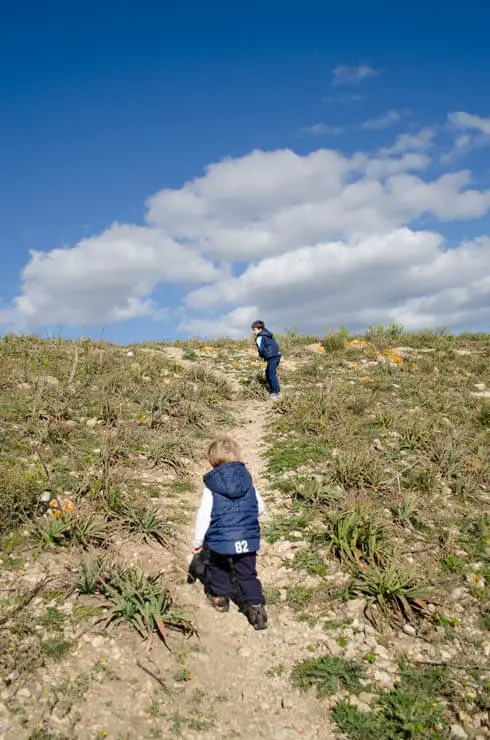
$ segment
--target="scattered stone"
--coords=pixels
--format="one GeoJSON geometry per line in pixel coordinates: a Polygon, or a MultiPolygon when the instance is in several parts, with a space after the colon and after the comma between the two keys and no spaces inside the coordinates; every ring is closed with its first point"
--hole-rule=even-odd
{"type": "Polygon", "coordinates": [[[490,398],[490,390],[483,390],[485,391],[471,393],[471,395],[475,397],[486,398],[490,398]]]}
{"type": "Polygon", "coordinates": [[[239,649],[238,653],[241,657],[246,658],[250,658],[251,654],[251,650],[248,648],[243,647],[239,649]]]}
{"type": "Polygon", "coordinates": [[[453,724],[455,725],[451,725],[451,738],[453,738],[456,740],[463,740],[468,737],[467,733],[461,725],[453,724]]]}
{"type": "Polygon", "coordinates": [[[394,678],[388,671],[379,670],[374,672],[374,677],[375,681],[385,687],[389,687],[393,686],[394,678]]]}
{"type": "Polygon", "coordinates": [[[373,448],[378,451],[381,452],[385,451],[384,450],[384,448],[380,440],[376,438],[373,442],[373,448]]]}
{"type": "Polygon", "coordinates": [[[57,385],[59,384],[59,380],[55,377],[51,376],[46,376],[42,379],[49,385],[57,385]]]}
{"type": "Polygon", "coordinates": [[[86,421],[86,426],[89,428],[94,428],[97,426],[98,420],[95,418],[91,418],[86,421]]]}
{"type": "Polygon", "coordinates": [[[478,390],[479,391],[484,391],[486,388],[486,384],[484,383],[476,383],[475,385],[474,383],[474,388],[478,390]]]}
{"type": "Polygon", "coordinates": [[[408,624],[404,624],[402,628],[403,632],[407,634],[415,637],[416,635],[416,630],[413,626],[413,625],[408,624]]]}
{"type": "Polygon", "coordinates": [[[22,698],[28,699],[31,697],[31,693],[28,688],[23,687],[25,688],[18,689],[20,690],[17,693],[17,697],[22,698]]]}
{"type": "Polygon", "coordinates": [[[97,635],[92,639],[91,643],[94,648],[96,648],[100,647],[105,643],[105,639],[102,635],[97,635]]]}

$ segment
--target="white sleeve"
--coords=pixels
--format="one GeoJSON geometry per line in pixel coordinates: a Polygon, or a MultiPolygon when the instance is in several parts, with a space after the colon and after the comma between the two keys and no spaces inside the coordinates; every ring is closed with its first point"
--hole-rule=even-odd
{"type": "Polygon", "coordinates": [[[213,496],[210,490],[205,486],[202,496],[200,506],[197,513],[192,547],[197,549],[203,546],[205,536],[210,525],[213,502],[213,496]]]}
{"type": "Polygon", "coordinates": [[[256,344],[259,351],[261,350],[263,341],[263,337],[261,336],[260,336],[256,338],[256,344]]]}
{"type": "Polygon", "coordinates": [[[259,492],[255,489],[257,501],[258,503],[258,515],[261,516],[265,511],[265,504],[259,492]]]}

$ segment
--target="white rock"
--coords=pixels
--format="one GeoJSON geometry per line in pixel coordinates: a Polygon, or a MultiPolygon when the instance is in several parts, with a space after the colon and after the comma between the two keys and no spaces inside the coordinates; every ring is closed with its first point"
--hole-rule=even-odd
{"type": "Polygon", "coordinates": [[[386,671],[379,670],[374,673],[374,680],[383,686],[392,686],[394,680],[392,675],[386,671]]]}
{"type": "Polygon", "coordinates": [[[86,420],[86,426],[90,428],[93,428],[97,426],[97,419],[93,418],[86,420]]]}
{"type": "Polygon", "coordinates": [[[17,695],[19,698],[23,698],[27,699],[31,697],[31,693],[26,687],[19,689],[18,693],[17,691],[17,695]]]}
{"type": "Polygon", "coordinates": [[[390,660],[390,655],[388,651],[385,647],[381,645],[377,645],[375,649],[375,652],[377,656],[386,660],[390,660]]]}
{"type": "Polygon", "coordinates": [[[455,725],[451,725],[451,738],[464,740],[464,739],[468,737],[467,733],[461,725],[453,724],[455,725]]]}
{"type": "Polygon", "coordinates": [[[413,625],[408,624],[404,624],[402,628],[403,632],[407,634],[412,636],[416,636],[416,630],[413,626],[413,625]]]}
{"type": "Polygon", "coordinates": [[[96,648],[100,647],[105,643],[105,639],[102,635],[97,635],[92,639],[91,643],[94,648],[96,648]]]}
{"type": "Polygon", "coordinates": [[[474,383],[474,388],[475,388],[479,391],[484,391],[486,388],[486,384],[484,383],[476,383],[475,385],[474,383]]]}

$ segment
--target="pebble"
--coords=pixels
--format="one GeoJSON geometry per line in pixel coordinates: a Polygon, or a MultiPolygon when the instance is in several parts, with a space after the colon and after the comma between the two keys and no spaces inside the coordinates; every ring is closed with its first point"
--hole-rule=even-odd
{"type": "Polygon", "coordinates": [[[402,628],[403,632],[407,634],[415,637],[416,635],[416,630],[413,626],[413,625],[408,624],[404,624],[402,628]]]}
{"type": "Polygon", "coordinates": [[[391,686],[393,683],[393,678],[391,674],[386,671],[377,670],[374,674],[374,679],[379,683],[384,686],[391,686]]]}
{"type": "Polygon", "coordinates": [[[461,725],[453,724],[455,725],[451,725],[451,738],[454,738],[455,740],[459,739],[463,740],[468,737],[467,733],[461,725]]]}
{"type": "Polygon", "coordinates": [[[97,635],[92,639],[91,643],[94,648],[96,648],[100,647],[105,643],[105,639],[102,635],[97,635]]]}
{"type": "Polygon", "coordinates": [[[19,689],[19,692],[18,690],[17,695],[18,697],[27,699],[31,697],[31,693],[26,687],[19,689]]]}
{"type": "Polygon", "coordinates": [[[240,648],[238,652],[239,655],[244,658],[250,658],[251,654],[251,650],[248,648],[240,648]]]}

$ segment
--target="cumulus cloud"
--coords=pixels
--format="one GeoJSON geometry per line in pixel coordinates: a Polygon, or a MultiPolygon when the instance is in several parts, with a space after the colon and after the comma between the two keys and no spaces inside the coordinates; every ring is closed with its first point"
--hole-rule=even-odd
{"type": "Polygon", "coordinates": [[[188,300],[189,308],[211,310],[242,302],[241,314],[235,309],[215,319],[200,320],[195,326],[204,335],[221,335],[236,336],[247,331],[252,317],[261,315],[277,326],[299,325],[318,332],[343,323],[355,328],[374,323],[400,322],[410,328],[446,325],[464,328],[490,319],[488,301],[490,290],[490,279],[485,272],[490,260],[490,239],[486,237],[463,244],[457,249],[444,251],[444,241],[440,234],[403,228],[381,235],[345,242],[332,242],[299,249],[287,254],[265,260],[251,266],[239,277],[191,293],[188,300]]]}
{"type": "Polygon", "coordinates": [[[176,243],[162,230],[115,224],[101,234],[81,241],[73,247],[53,250],[46,253],[32,251],[30,259],[22,272],[22,293],[16,298],[12,307],[0,312],[0,323],[21,329],[44,325],[64,324],[85,326],[98,323],[111,323],[152,314],[159,309],[149,297],[158,283],[175,283],[192,284],[214,280],[222,274],[215,266],[191,248],[176,243]]]}
{"type": "Polygon", "coordinates": [[[441,155],[441,163],[449,163],[456,159],[467,154],[472,150],[481,148],[490,145],[490,118],[486,118],[479,115],[472,114],[461,111],[449,113],[447,118],[450,130],[454,133],[454,137],[451,148],[449,151],[441,155]]]}
{"type": "Polygon", "coordinates": [[[457,112],[453,112],[448,115],[448,122],[453,126],[460,129],[470,129],[478,131],[486,135],[490,135],[490,118],[486,118],[479,115],[470,114],[466,112],[459,111],[457,112]]]}
{"type": "Polygon", "coordinates": [[[332,87],[336,87],[344,85],[353,85],[358,84],[364,80],[377,75],[379,71],[366,64],[362,64],[358,66],[339,65],[333,69],[332,87]]]}
{"type": "Polygon", "coordinates": [[[165,188],[147,199],[146,226],[114,225],[101,234],[83,240],[71,247],[42,253],[34,251],[22,273],[21,292],[10,307],[0,312],[0,323],[20,328],[64,324],[82,326],[121,321],[139,316],[153,317],[172,305],[155,305],[153,294],[157,285],[186,285],[188,291],[181,310],[180,330],[189,334],[241,336],[259,314],[280,328],[291,324],[314,332],[343,322],[353,327],[399,320],[409,326],[445,324],[458,328],[490,322],[489,277],[490,241],[487,235],[447,251],[441,230],[444,223],[479,218],[490,211],[490,191],[471,187],[471,174],[467,169],[436,176],[430,174],[430,147],[435,133],[429,128],[414,134],[403,134],[390,146],[370,155],[362,152],[346,155],[323,147],[302,156],[291,150],[256,151],[209,165],[202,174],[176,188],[165,188]],[[420,228],[425,217],[430,217],[431,232],[420,228]]]}

